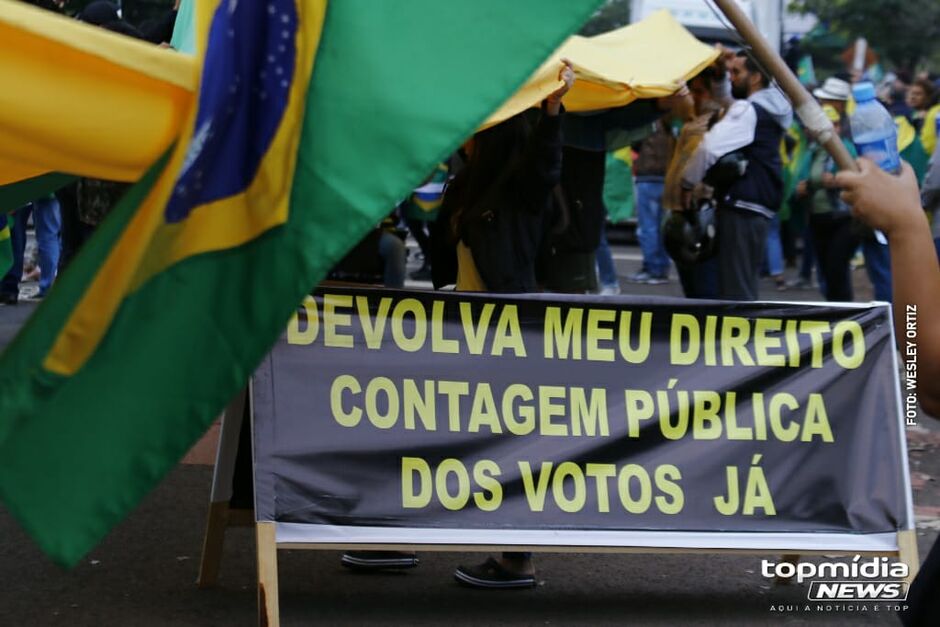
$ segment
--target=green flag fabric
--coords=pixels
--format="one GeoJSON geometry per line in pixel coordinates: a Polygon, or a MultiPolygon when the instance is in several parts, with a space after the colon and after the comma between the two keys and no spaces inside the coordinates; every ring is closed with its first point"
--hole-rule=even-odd
{"type": "Polygon", "coordinates": [[[51,173],[0,186],[0,212],[7,212],[15,210],[34,200],[45,197],[76,179],[78,177],[59,173],[51,173]]]}
{"type": "Polygon", "coordinates": [[[632,167],[633,167],[632,150],[630,145],[615,151],[608,151],[606,158],[603,197],[609,221],[614,224],[627,221],[635,216],[635,191],[632,167]]]}
{"type": "Polygon", "coordinates": [[[598,0],[497,0],[378,2],[367,0],[277,0],[270,3],[212,3],[198,28],[209,33],[199,104],[177,149],[131,189],[86,246],[0,360],[0,498],[43,549],[59,563],[73,565],[167,473],[248,379],[303,298],[360,237],[468,137],[599,4],[598,0]],[[155,214],[150,209],[166,184],[166,199],[155,214]],[[267,20],[280,20],[276,38],[268,37],[267,20]]]}

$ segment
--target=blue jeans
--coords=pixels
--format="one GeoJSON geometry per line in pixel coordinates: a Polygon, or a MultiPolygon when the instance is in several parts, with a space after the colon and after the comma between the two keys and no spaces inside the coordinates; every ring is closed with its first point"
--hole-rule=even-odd
{"type": "Polygon", "coordinates": [[[636,183],[638,229],[637,234],[643,255],[643,269],[651,275],[658,277],[668,275],[670,260],[663,245],[660,235],[660,228],[663,210],[661,204],[664,186],[662,181],[648,180],[641,180],[636,183]]]}
{"type": "Polygon", "coordinates": [[[601,287],[607,287],[619,285],[615,264],[612,255],[606,235],[606,225],[602,225],[599,245],[596,254],[596,260],[601,287]]]}
{"type": "Polygon", "coordinates": [[[775,214],[771,221],[768,233],[767,240],[766,262],[768,270],[768,274],[775,277],[784,274],[784,264],[783,251],[780,233],[780,224],[779,217],[775,214]]]}
{"type": "Polygon", "coordinates": [[[873,286],[875,299],[879,301],[892,302],[892,286],[889,249],[887,245],[882,245],[875,241],[865,238],[862,243],[866,271],[873,286]]]}
{"type": "Polygon", "coordinates": [[[31,213],[34,223],[38,248],[39,265],[41,276],[39,284],[40,294],[44,295],[52,285],[58,266],[60,251],[61,216],[58,201],[54,198],[46,198],[32,202],[17,210],[11,232],[11,242],[13,250],[13,265],[0,283],[0,292],[8,294],[18,294],[19,284],[23,273],[27,223],[31,213]]]}

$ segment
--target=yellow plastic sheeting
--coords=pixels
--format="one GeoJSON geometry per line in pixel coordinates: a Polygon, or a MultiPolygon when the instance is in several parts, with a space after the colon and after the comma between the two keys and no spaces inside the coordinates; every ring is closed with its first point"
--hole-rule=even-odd
{"type": "Polygon", "coordinates": [[[185,114],[193,98],[197,80],[196,59],[13,1],[0,0],[0,83],[5,87],[0,92],[0,185],[52,171],[133,182],[164,153],[179,134],[185,114]]]}
{"type": "Polygon", "coordinates": [[[570,59],[578,79],[563,101],[567,111],[591,111],[623,106],[637,99],[668,96],[676,91],[676,82],[690,79],[713,62],[719,54],[716,49],[699,41],[666,11],[662,10],[637,23],[594,37],[572,36],[531,76],[527,82],[484,123],[483,128],[489,127],[539,103],[561,85],[558,76],[561,58],[570,59]]]}

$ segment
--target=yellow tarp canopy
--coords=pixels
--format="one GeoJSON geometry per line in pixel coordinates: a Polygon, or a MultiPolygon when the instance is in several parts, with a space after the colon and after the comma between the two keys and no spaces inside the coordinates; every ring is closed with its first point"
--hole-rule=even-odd
{"type": "Polygon", "coordinates": [[[572,36],[546,60],[527,82],[486,121],[483,127],[491,126],[539,103],[561,85],[558,76],[561,58],[570,59],[578,79],[563,101],[567,111],[591,111],[623,106],[637,99],[668,96],[676,91],[676,82],[690,79],[714,61],[719,54],[716,49],[699,41],[671,16],[668,11],[662,10],[637,23],[594,37],[572,36]]]}
{"type": "Polygon", "coordinates": [[[53,171],[124,181],[135,181],[175,141],[196,87],[196,59],[167,50],[17,2],[0,0],[0,99],[0,185],[53,171]]]}

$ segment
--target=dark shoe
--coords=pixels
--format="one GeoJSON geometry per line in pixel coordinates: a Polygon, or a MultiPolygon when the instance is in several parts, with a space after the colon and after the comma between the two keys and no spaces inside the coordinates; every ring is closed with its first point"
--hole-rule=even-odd
{"type": "Polygon", "coordinates": [[[455,580],[460,584],[475,588],[496,589],[529,588],[537,585],[534,575],[515,573],[507,570],[495,559],[491,557],[485,563],[475,566],[459,566],[454,574],[455,580]]]}
{"type": "Polygon", "coordinates": [[[17,305],[18,301],[18,293],[7,293],[3,292],[5,293],[0,293],[0,305],[17,305]]]}
{"type": "Polygon", "coordinates": [[[647,285],[660,285],[665,284],[669,282],[668,275],[649,275],[649,277],[643,282],[647,285]]]}
{"type": "Polygon", "coordinates": [[[341,564],[345,567],[355,570],[368,571],[373,571],[389,569],[407,569],[416,567],[418,563],[415,553],[391,551],[346,551],[341,558],[341,564]]]}

